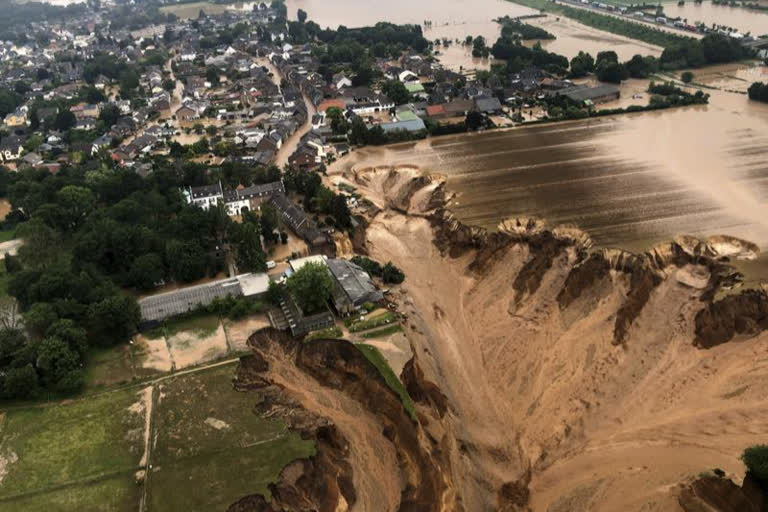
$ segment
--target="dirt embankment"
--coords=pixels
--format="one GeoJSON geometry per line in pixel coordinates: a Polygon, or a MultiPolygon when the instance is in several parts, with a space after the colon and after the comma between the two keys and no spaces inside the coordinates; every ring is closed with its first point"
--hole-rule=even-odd
{"type": "Polygon", "coordinates": [[[280,481],[271,487],[272,500],[268,503],[258,495],[245,497],[231,507],[230,512],[296,510],[338,511],[342,510],[425,511],[461,510],[461,505],[455,502],[439,448],[434,441],[425,436],[419,424],[411,419],[398,397],[360,351],[349,342],[337,340],[315,340],[311,343],[303,344],[276,330],[264,329],[252,335],[248,342],[254,354],[241,360],[235,385],[241,391],[257,391],[264,397],[256,406],[256,414],[280,418],[317,443],[317,455],[307,460],[297,461],[283,470],[280,481]]]}
{"type": "Polygon", "coordinates": [[[418,397],[417,406],[426,433],[437,441],[450,464],[446,465],[465,510],[529,509],[535,511],[679,510],[680,481],[716,465],[738,479],[744,472],[738,457],[743,449],[768,435],[768,418],[761,391],[768,383],[768,335],[763,334],[765,295],[749,291],[712,305],[716,290],[736,283],[739,277],[727,264],[727,258],[754,251],[749,244],[721,237],[705,240],[683,237],[639,255],[615,250],[593,250],[588,237],[574,229],[549,229],[534,220],[518,219],[502,224],[497,233],[463,225],[441,206],[446,196],[440,179],[422,176],[417,169],[369,169],[330,177],[353,184],[380,209],[368,222],[365,236],[358,234],[356,245],[378,260],[395,262],[408,277],[394,299],[408,318],[406,330],[419,366],[403,370],[406,386],[416,376],[434,383],[437,388],[418,397]],[[723,341],[738,333],[756,336],[747,344],[727,343],[702,351],[711,332],[723,341]]]}

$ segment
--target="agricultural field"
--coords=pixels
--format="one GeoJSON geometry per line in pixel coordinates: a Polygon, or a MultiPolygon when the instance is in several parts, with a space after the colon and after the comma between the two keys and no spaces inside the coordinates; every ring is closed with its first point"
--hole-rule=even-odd
{"type": "MultiPolygon", "coordinates": [[[[120,389],[54,405],[12,409],[0,415],[0,510],[12,512],[138,511],[144,499],[144,510],[221,510],[245,495],[268,492],[267,486],[277,479],[282,468],[293,460],[314,455],[314,442],[303,440],[281,422],[259,418],[252,412],[259,394],[237,392],[231,387],[236,363],[225,363],[217,366],[161,378],[146,386],[120,389]]],[[[92,357],[107,357],[103,353],[92,357]]]]}
{"type": "Polygon", "coordinates": [[[213,15],[223,13],[227,9],[225,5],[210,3],[212,2],[193,2],[164,6],[159,9],[165,13],[172,13],[182,20],[185,19],[197,18],[202,9],[207,15],[213,15]]]}
{"type": "Polygon", "coordinates": [[[267,493],[267,486],[276,480],[281,469],[293,459],[311,456],[314,452],[313,442],[301,440],[297,433],[288,431],[283,423],[259,418],[252,413],[258,395],[251,393],[237,393],[232,388],[233,365],[228,364],[164,381],[158,385],[158,397],[156,413],[153,418],[153,448],[151,459],[153,468],[148,476],[149,488],[147,510],[222,510],[242,496],[255,493],[267,493]]]}
{"type": "Polygon", "coordinates": [[[136,389],[117,391],[67,403],[7,411],[0,420],[0,509],[11,512],[44,510],[49,511],[99,510],[134,511],[138,509],[141,490],[135,479],[145,452],[146,412],[146,394],[136,389]]]}

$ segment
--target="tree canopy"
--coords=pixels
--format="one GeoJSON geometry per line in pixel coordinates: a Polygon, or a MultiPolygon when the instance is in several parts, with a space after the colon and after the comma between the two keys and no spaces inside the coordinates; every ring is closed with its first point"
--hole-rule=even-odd
{"type": "Polygon", "coordinates": [[[327,301],[330,297],[332,292],[333,282],[326,265],[319,263],[307,263],[287,279],[286,284],[290,292],[303,312],[308,315],[322,311],[326,306],[327,301]]]}

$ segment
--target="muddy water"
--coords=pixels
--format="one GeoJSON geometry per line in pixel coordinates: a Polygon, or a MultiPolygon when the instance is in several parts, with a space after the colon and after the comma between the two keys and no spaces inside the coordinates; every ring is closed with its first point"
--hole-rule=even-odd
{"type": "Polygon", "coordinates": [[[714,23],[731,27],[744,33],[750,32],[754,35],[768,34],[768,12],[764,11],[752,10],[736,7],[714,5],[710,2],[698,4],[688,0],[683,6],[679,6],[672,2],[664,5],[665,14],[671,17],[680,17],[687,19],[689,23],[701,22],[710,26],[714,23]]]}
{"type": "MultiPolygon", "coordinates": [[[[424,36],[431,40],[448,38],[455,42],[448,48],[439,48],[441,63],[451,69],[487,69],[490,65],[490,60],[472,58],[470,50],[455,43],[464,40],[468,35],[485,37],[489,45],[493,44],[499,36],[500,26],[491,20],[504,16],[513,17],[537,13],[533,10],[504,0],[475,0],[471,2],[460,0],[393,0],[386,3],[386,8],[373,7],[370,2],[351,0],[286,0],[289,16],[294,17],[299,8],[306,11],[310,19],[325,27],[336,27],[341,24],[348,27],[367,26],[382,21],[423,25],[424,36]],[[432,26],[425,26],[424,21],[430,21],[432,26]]],[[[607,48],[614,49],[622,59],[629,59],[635,54],[660,55],[660,48],[589,28],[567,19],[548,16],[529,22],[543,27],[558,38],[553,41],[542,41],[543,45],[549,50],[570,57],[583,50],[594,54],[607,48]]],[[[525,43],[532,46],[535,41],[525,43]]]]}
{"type": "Polygon", "coordinates": [[[467,223],[494,228],[500,220],[512,216],[535,216],[554,224],[572,224],[588,231],[599,245],[641,250],[680,234],[700,235],[727,234],[750,239],[768,248],[768,106],[748,105],[745,96],[714,91],[716,97],[711,105],[662,112],[628,115],[584,121],[544,125],[506,131],[438,138],[384,149],[374,148],[358,151],[340,166],[413,165],[448,175],[448,188],[458,194],[451,207],[467,223]]]}

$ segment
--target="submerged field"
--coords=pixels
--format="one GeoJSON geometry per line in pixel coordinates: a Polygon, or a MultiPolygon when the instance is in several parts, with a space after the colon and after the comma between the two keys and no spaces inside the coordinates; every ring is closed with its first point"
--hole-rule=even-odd
{"type": "Polygon", "coordinates": [[[240,394],[232,389],[233,364],[226,364],[196,372],[164,379],[149,386],[112,391],[59,405],[30,407],[7,411],[0,419],[0,509],[7,511],[136,511],[144,499],[144,510],[221,510],[247,494],[267,493],[267,485],[276,480],[282,468],[292,460],[314,454],[313,442],[303,440],[280,422],[262,419],[252,414],[254,394],[240,394]],[[153,468],[146,475],[145,467],[153,468]]]}

